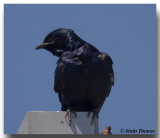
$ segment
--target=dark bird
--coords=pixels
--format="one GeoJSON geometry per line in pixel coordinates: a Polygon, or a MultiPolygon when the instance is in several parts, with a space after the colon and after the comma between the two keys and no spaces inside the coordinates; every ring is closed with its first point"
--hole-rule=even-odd
{"type": "Polygon", "coordinates": [[[98,115],[105,100],[109,96],[111,89],[112,85],[114,85],[114,73],[112,67],[113,62],[109,55],[105,53],[101,52],[96,48],[90,44],[83,40],[77,35],[76,35],[74,31],[70,29],[62,28],[55,30],[48,34],[45,38],[42,44],[36,47],[36,49],[44,49],[49,51],[55,56],[59,57],[57,62],[57,66],[55,72],[54,89],[57,94],[58,92],[59,99],[61,103],[61,111],[80,112],[89,112],[89,113],[93,112],[93,116],[92,120],[93,122],[94,115],[98,115]]]}
{"type": "Polygon", "coordinates": [[[105,129],[101,131],[100,135],[101,134],[102,135],[113,134],[111,132],[111,128],[112,127],[108,126],[106,127],[105,128],[105,129]]]}

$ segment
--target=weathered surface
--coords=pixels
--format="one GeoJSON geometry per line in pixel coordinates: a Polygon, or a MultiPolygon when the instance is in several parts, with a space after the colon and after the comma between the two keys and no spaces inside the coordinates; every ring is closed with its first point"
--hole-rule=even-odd
{"type": "Polygon", "coordinates": [[[17,133],[18,134],[98,134],[98,120],[95,116],[95,118],[92,126],[91,122],[92,124],[92,114],[91,114],[88,119],[88,112],[75,112],[77,113],[77,117],[76,118],[74,114],[71,114],[71,124],[69,125],[68,119],[66,116],[65,118],[66,112],[62,111],[30,111],[32,112],[27,112],[23,121],[17,133]]]}

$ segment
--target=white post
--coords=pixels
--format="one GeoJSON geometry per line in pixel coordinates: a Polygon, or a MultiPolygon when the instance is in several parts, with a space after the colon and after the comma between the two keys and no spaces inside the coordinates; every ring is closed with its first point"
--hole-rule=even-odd
{"type": "Polygon", "coordinates": [[[98,134],[98,120],[95,115],[95,118],[92,125],[92,117],[93,113],[90,114],[89,119],[88,116],[88,112],[76,112],[77,116],[76,118],[72,112],[71,117],[71,123],[70,125],[68,121],[68,117],[65,117],[66,113],[67,112],[61,111],[29,111],[31,112],[27,112],[24,119],[21,124],[20,128],[18,129],[17,134],[98,134]]]}

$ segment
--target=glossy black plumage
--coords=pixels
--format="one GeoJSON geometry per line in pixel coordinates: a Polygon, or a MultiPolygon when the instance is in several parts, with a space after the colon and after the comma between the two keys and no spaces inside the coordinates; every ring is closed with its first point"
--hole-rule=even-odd
{"type": "Polygon", "coordinates": [[[58,94],[62,106],[61,110],[65,111],[68,109],[72,111],[84,111],[91,112],[93,111],[99,113],[100,110],[105,100],[109,95],[112,85],[114,85],[114,75],[112,67],[113,62],[109,55],[101,52],[96,48],[85,41],[75,34],[73,30],[69,29],[60,28],[48,34],[41,45],[40,45],[35,49],[41,49],[41,48],[45,49],[49,51],[54,55],[59,57],[56,68],[55,73],[54,89],[58,94]]]}

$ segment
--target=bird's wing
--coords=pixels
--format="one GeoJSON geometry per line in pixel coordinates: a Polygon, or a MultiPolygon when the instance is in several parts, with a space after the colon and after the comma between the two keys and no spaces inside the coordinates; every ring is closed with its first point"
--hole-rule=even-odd
{"type": "Polygon", "coordinates": [[[61,98],[65,85],[64,79],[65,75],[64,76],[65,68],[65,64],[62,62],[60,62],[57,67],[55,71],[55,75],[54,88],[55,92],[58,93],[60,102],[61,102],[61,100],[62,96],[61,98]]]}
{"type": "Polygon", "coordinates": [[[100,53],[98,56],[98,59],[99,57],[102,61],[104,65],[105,69],[107,73],[108,78],[108,82],[106,83],[110,83],[107,85],[109,85],[109,89],[107,91],[107,95],[106,96],[108,97],[110,93],[112,85],[114,85],[114,72],[112,66],[113,62],[111,58],[108,54],[104,53],[100,53]]]}

